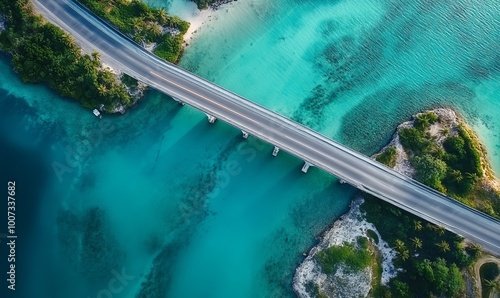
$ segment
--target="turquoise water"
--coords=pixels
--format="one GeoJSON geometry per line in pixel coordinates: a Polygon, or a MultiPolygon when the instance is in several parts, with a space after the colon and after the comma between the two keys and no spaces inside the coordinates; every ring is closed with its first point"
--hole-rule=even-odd
{"type": "MultiPolygon", "coordinates": [[[[221,122],[210,125],[203,114],[189,107],[183,107],[154,91],[124,116],[105,116],[100,122],[90,112],[42,87],[23,85],[10,70],[7,58],[0,59],[0,108],[2,151],[2,181],[18,180],[19,262],[19,297],[292,297],[291,281],[295,268],[320,233],[347,208],[353,189],[339,184],[334,178],[313,168],[306,176],[300,172],[301,161],[281,151],[278,157],[271,157],[272,146],[254,139],[242,140],[239,131],[221,122]]],[[[397,124],[422,109],[448,105],[456,107],[478,131],[485,143],[496,172],[500,174],[500,69],[498,52],[500,36],[500,9],[495,1],[364,1],[245,0],[236,2],[218,11],[199,29],[181,61],[182,66],[254,101],[290,117],[367,154],[377,151],[389,138],[397,124]]],[[[172,9],[192,9],[177,1],[172,9]]],[[[147,0],[151,4],[168,6],[167,1],[147,0]]]]}

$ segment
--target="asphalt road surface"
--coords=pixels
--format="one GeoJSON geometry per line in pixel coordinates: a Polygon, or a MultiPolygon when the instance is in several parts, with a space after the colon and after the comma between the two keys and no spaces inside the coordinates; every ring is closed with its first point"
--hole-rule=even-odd
{"type": "Polygon", "coordinates": [[[447,229],[481,245],[485,250],[500,256],[500,221],[457,202],[436,191],[390,169],[300,124],[262,107],[174,65],[163,61],[135,44],[112,28],[72,1],[54,0],[36,0],[35,5],[50,21],[55,23],[71,34],[80,44],[84,43],[104,56],[130,75],[154,88],[242,130],[308,162],[344,180],[358,188],[433,223],[443,226],[447,229]]]}

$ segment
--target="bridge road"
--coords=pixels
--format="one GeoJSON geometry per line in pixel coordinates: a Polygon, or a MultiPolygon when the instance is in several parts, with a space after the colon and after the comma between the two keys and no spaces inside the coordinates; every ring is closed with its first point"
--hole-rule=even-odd
{"type": "Polygon", "coordinates": [[[481,213],[455,201],[354,151],[310,129],[247,100],[231,92],[162,60],[141,48],[96,18],[74,2],[61,0],[34,0],[35,5],[47,18],[67,31],[80,43],[86,43],[121,67],[126,73],[162,92],[272,144],[346,181],[356,187],[431,222],[443,226],[449,230],[482,245],[485,250],[500,256],[500,221],[481,213]]]}

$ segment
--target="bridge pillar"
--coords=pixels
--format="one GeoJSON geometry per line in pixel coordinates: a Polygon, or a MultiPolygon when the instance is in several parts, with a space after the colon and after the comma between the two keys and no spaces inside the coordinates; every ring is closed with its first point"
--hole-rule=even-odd
{"type": "Polygon", "coordinates": [[[245,131],[242,131],[242,137],[245,139],[247,139],[249,135],[249,133],[245,131]]]}
{"type": "Polygon", "coordinates": [[[279,147],[275,146],[273,151],[272,154],[273,156],[277,156],[278,153],[280,149],[279,147]]]}
{"type": "Polygon", "coordinates": [[[178,99],[174,97],[171,98],[175,99],[173,100],[184,106],[186,104],[184,102],[179,99],[178,99]]]}
{"type": "Polygon", "coordinates": [[[216,121],[217,118],[211,115],[207,114],[206,113],[208,120],[208,122],[212,124],[216,121]]]}
{"type": "Polygon", "coordinates": [[[307,172],[309,168],[309,167],[313,166],[312,164],[306,161],[303,166],[301,170],[303,173],[307,173],[307,172]]]}

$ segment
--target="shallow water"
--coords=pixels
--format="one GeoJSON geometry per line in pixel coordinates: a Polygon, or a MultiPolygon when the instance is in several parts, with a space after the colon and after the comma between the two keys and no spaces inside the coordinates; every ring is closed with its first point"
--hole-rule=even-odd
{"type": "MultiPolygon", "coordinates": [[[[237,130],[221,122],[210,125],[203,114],[189,107],[183,107],[154,91],[124,116],[106,116],[99,122],[89,111],[70,101],[61,99],[44,87],[23,85],[9,69],[7,58],[0,59],[0,108],[2,151],[2,181],[18,180],[19,255],[19,294],[23,297],[106,297],[108,293],[114,297],[275,297],[292,296],[291,281],[295,267],[323,229],[345,211],[354,190],[348,186],[340,186],[333,177],[312,168],[306,176],[300,172],[301,161],[282,152],[275,158],[271,156],[272,146],[251,138],[245,142],[237,130]],[[115,289],[108,285],[118,275],[125,275],[115,289]],[[59,167],[60,176],[53,170],[54,163],[59,167]],[[30,283],[30,287],[22,286],[22,280],[30,283]]],[[[496,173],[500,173],[500,76],[499,72],[500,8],[492,1],[456,1],[449,3],[430,1],[351,1],[244,0],[235,2],[213,13],[209,22],[199,29],[181,61],[182,66],[252,100],[303,123],[339,141],[368,154],[375,152],[387,141],[397,124],[419,110],[451,104],[466,117],[484,140],[496,173]]],[[[182,1],[174,0],[173,11],[191,11],[182,1]]],[[[166,1],[147,0],[154,5],[166,5],[166,1]]]]}

